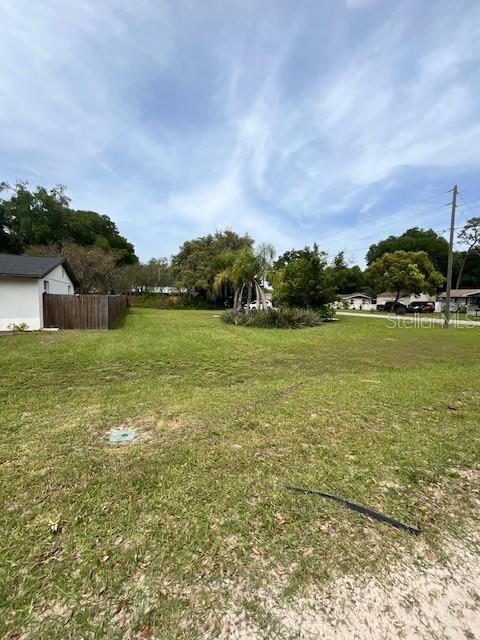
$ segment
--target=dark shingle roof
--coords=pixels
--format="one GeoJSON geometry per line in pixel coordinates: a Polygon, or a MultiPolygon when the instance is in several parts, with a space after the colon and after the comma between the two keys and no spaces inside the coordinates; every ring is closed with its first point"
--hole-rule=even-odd
{"type": "Polygon", "coordinates": [[[74,285],[77,284],[76,279],[64,257],[46,256],[31,256],[7,254],[0,254],[0,277],[11,277],[40,278],[44,277],[56,267],[62,264],[68,274],[74,285]]]}

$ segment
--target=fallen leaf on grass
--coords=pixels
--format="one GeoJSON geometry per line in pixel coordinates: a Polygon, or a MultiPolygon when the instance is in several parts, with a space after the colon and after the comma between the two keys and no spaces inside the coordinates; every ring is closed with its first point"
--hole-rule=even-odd
{"type": "Polygon", "coordinates": [[[145,624],[140,629],[138,633],[140,638],[147,638],[151,637],[152,633],[151,629],[149,625],[145,624]]]}
{"type": "Polygon", "coordinates": [[[275,517],[279,523],[280,524],[282,525],[286,523],[287,521],[285,517],[279,512],[278,511],[275,515],[275,517]]]}

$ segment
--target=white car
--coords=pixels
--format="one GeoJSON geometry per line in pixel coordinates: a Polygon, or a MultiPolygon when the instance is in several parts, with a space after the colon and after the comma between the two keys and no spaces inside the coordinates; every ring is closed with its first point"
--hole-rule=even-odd
{"type": "MultiPolygon", "coordinates": [[[[257,310],[261,308],[262,308],[262,304],[258,301],[256,300],[252,302],[251,302],[249,306],[250,311],[251,310],[257,310]]],[[[270,300],[266,300],[266,309],[272,309],[273,307],[272,303],[270,300]]],[[[245,304],[243,308],[247,309],[247,304],[245,304]]]]}

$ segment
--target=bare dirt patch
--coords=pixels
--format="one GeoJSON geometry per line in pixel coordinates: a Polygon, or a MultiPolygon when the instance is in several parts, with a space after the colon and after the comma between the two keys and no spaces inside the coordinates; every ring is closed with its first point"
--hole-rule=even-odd
{"type": "Polygon", "coordinates": [[[385,640],[409,639],[416,640],[459,640],[480,638],[480,535],[471,533],[469,546],[451,541],[445,543],[444,549],[449,559],[446,564],[432,559],[426,546],[421,544],[415,559],[403,559],[390,566],[389,570],[375,576],[344,576],[322,591],[311,585],[304,596],[288,601],[283,600],[278,586],[270,587],[256,594],[256,603],[268,612],[270,629],[262,628],[252,623],[242,610],[226,612],[222,619],[219,638],[223,640],[259,640],[264,637],[332,640],[340,638],[344,640],[381,638],[385,640]]]}

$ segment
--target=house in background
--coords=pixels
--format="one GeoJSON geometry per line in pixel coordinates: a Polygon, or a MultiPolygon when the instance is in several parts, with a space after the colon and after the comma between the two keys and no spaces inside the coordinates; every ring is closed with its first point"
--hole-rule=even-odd
{"type": "Polygon", "coordinates": [[[18,325],[25,323],[29,330],[38,330],[43,328],[43,293],[66,294],[73,294],[77,281],[64,257],[44,257],[4,254],[0,254],[0,331],[8,331],[11,325],[18,325]]]}
{"type": "MultiPolygon", "coordinates": [[[[413,302],[418,301],[436,301],[436,296],[424,292],[419,294],[402,294],[399,298],[399,302],[407,306],[413,302]]],[[[396,297],[396,294],[392,292],[387,291],[378,294],[376,300],[376,305],[384,305],[386,302],[395,301],[396,297]]]]}
{"type": "Polygon", "coordinates": [[[341,295],[340,297],[345,306],[350,309],[365,309],[370,310],[372,303],[372,299],[369,295],[359,292],[349,294],[341,295]]]}
{"type": "MultiPolygon", "coordinates": [[[[480,306],[480,289],[451,289],[451,300],[450,307],[454,310],[465,309],[471,311],[478,309],[480,306]]],[[[446,296],[446,292],[442,292],[438,297],[440,304],[441,302],[442,310],[445,305],[446,296]]]]}

